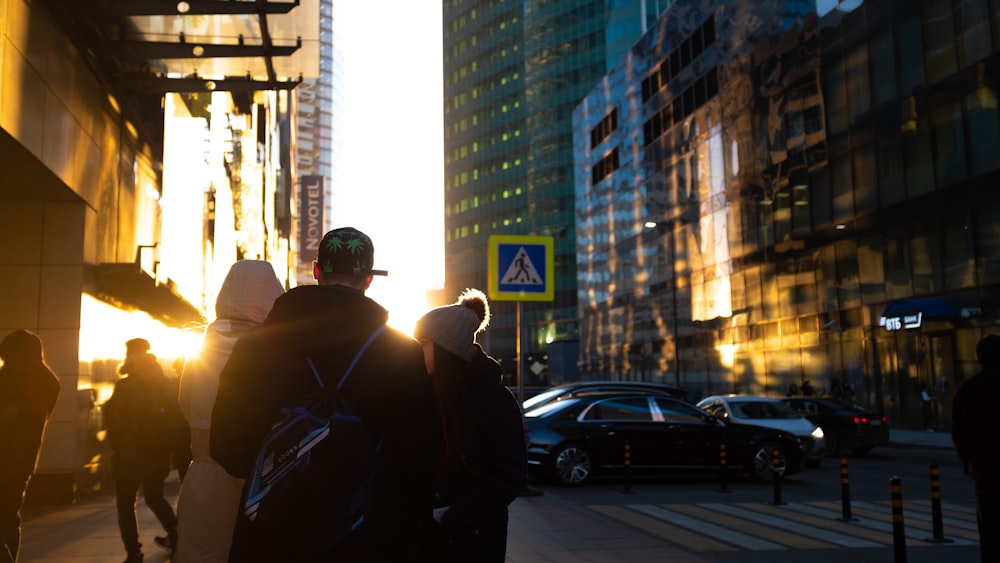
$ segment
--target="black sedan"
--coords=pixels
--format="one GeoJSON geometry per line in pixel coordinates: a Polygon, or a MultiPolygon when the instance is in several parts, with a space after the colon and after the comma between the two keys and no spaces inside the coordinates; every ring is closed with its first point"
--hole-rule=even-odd
{"type": "Polygon", "coordinates": [[[889,430],[883,413],[865,409],[863,407],[831,399],[807,397],[792,397],[781,399],[822,429],[827,443],[827,454],[835,456],[843,449],[848,449],[856,455],[864,456],[874,447],[883,446],[889,443],[889,430]]]}
{"type": "Polygon", "coordinates": [[[618,473],[627,468],[637,474],[700,473],[717,473],[723,469],[746,474],[757,480],[773,480],[775,465],[782,476],[802,471],[805,455],[797,438],[789,433],[755,426],[727,424],[686,401],[662,395],[643,395],[625,392],[607,392],[567,398],[527,411],[525,415],[530,471],[562,485],[582,485],[598,475],[618,473]]]}

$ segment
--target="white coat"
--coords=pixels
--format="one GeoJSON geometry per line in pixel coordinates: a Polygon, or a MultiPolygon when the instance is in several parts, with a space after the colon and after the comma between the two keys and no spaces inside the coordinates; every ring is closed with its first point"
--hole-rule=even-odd
{"type": "Polygon", "coordinates": [[[263,322],[277,297],[284,292],[269,262],[246,260],[234,263],[220,289],[215,308],[217,317],[206,329],[202,348],[198,356],[187,359],[180,380],[179,403],[191,429],[192,462],[182,483],[177,507],[178,525],[178,541],[173,563],[208,563],[228,561],[231,540],[239,507],[243,480],[232,477],[210,456],[209,439],[212,412],[218,387],[219,375],[240,335],[263,322]]]}

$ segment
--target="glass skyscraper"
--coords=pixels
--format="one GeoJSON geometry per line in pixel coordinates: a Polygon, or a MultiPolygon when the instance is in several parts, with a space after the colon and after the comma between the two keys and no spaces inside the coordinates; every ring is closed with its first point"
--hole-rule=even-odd
{"type": "Polygon", "coordinates": [[[997,102],[1000,72],[1000,4],[997,0],[819,1],[786,0],[782,2],[676,2],[574,111],[575,192],[581,377],[663,381],[684,386],[692,399],[716,392],[746,392],[778,396],[807,380],[832,397],[851,393],[856,401],[883,409],[895,426],[922,427],[920,390],[928,387],[936,398],[932,425],[946,427],[952,394],[958,383],[977,371],[973,346],[982,335],[999,331],[1000,314],[1000,119],[997,102]]]}
{"type": "MultiPolygon", "coordinates": [[[[443,7],[444,56],[445,228],[445,296],[453,299],[466,287],[488,288],[487,246],[490,235],[528,235],[553,236],[555,244],[555,300],[550,303],[524,303],[522,317],[522,356],[543,365],[552,342],[572,343],[573,357],[567,366],[576,371],[575,342],[578,336],[572,134],[571,118],[573,109],[635,41],[667,1],[608,2],[601,0],[562,2],[498,0],[445,0],[443,7]]],[[[514,302],[493,302],[494,318],[484,340],[490,353],[503,360],[506,375],[514,376],[516,327],[514,302]]],[[[547,374],[524,370],[530,380],[541,382],[547,374]]]]}

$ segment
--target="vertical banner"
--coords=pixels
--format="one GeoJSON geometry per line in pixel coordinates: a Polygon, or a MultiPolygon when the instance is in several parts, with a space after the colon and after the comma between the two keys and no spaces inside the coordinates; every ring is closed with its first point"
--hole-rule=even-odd
{"type": "Polygon", "coordinates": [[[299,198],[299,228],[298,232],[299,248],[299,258],[300,268],[304,264],[305,269],[310,270],[312,261],[316,258],[319,245],[324,234],[325,219],[324,214],[324,176],[315,175],[301,176],[299,198]]]}

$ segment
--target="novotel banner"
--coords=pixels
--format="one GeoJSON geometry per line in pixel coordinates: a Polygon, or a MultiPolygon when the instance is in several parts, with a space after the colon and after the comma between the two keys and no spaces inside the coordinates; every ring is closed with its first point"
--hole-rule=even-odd
{"type": "Polygon", "coordinates": [[[299,200],[299,263],[308,265],[316,258],[318,249],[324,233],[324,187],[325,177],[317,175],[301,176],[299,200]]]}

